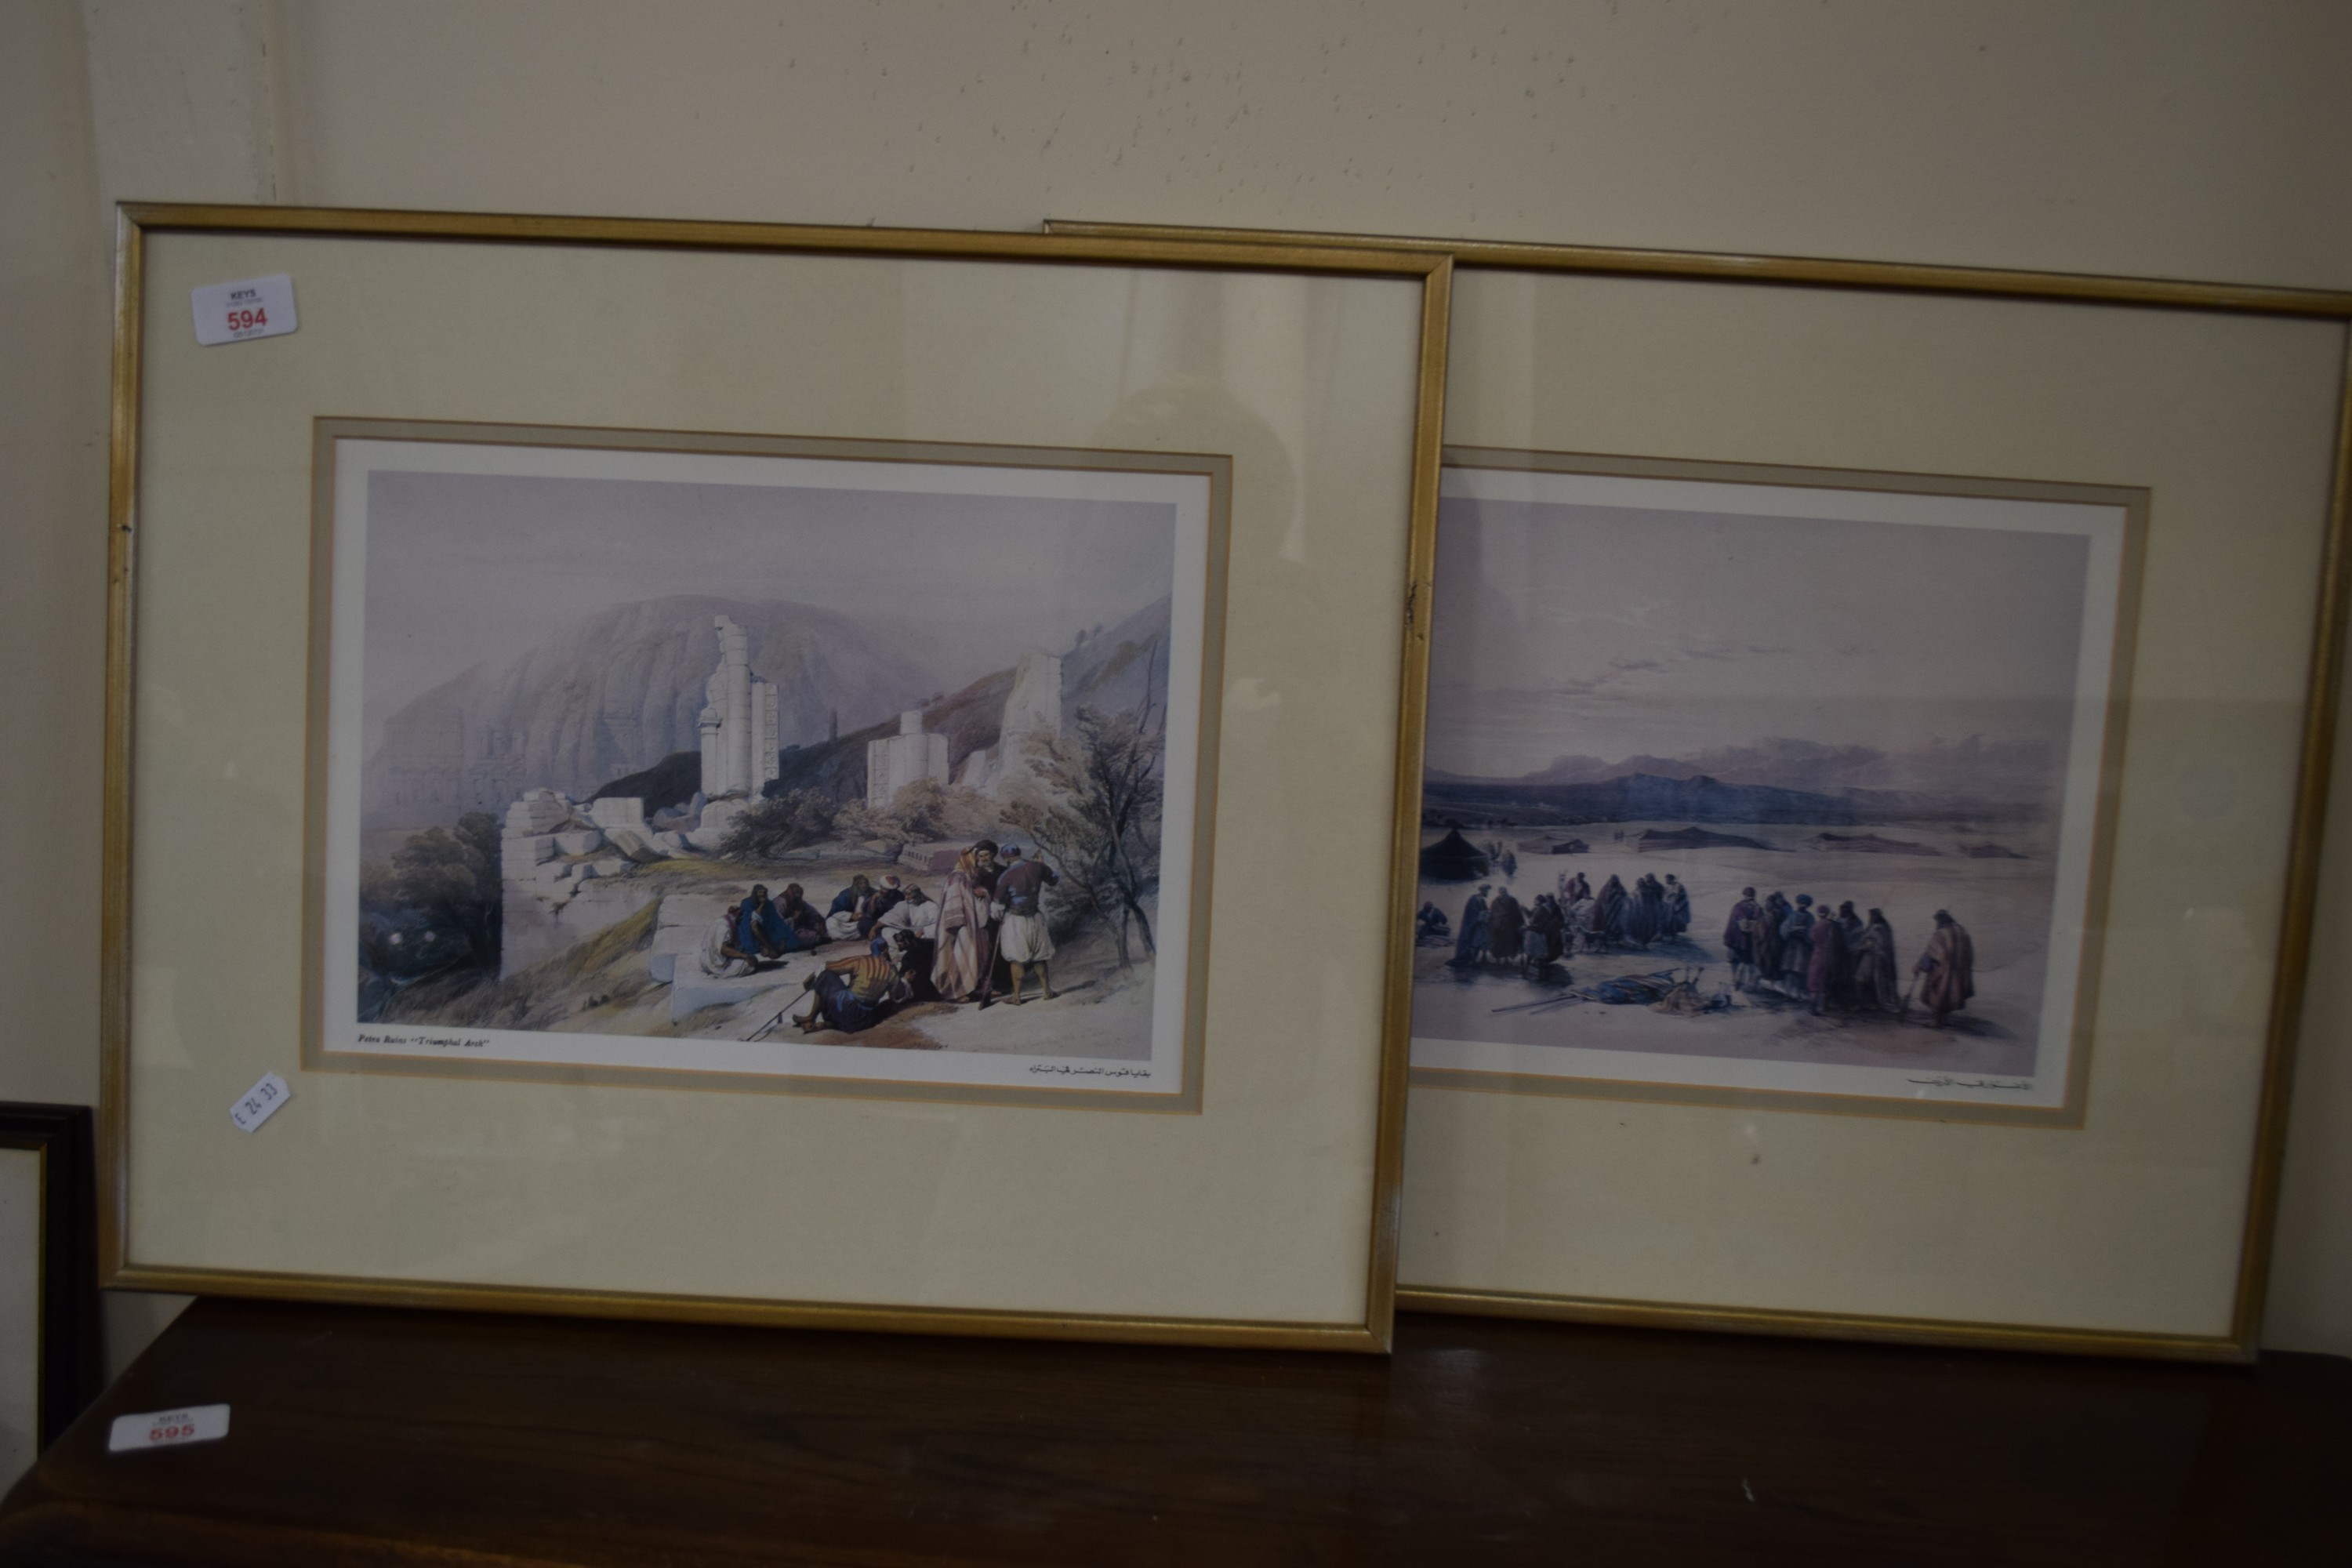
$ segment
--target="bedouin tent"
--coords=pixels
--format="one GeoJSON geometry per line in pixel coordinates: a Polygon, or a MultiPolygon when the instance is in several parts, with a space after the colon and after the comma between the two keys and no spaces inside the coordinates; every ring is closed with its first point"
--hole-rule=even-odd
{"type": "Polygon", "coordinates": [[[1420,872],[1423,879],[1443,881],[1470,881],[1488,874],[1489,858],[1465,840],[1458,828],[1454,828],[1439,840],[1423,848],[1420,854],[1420,872]]]}

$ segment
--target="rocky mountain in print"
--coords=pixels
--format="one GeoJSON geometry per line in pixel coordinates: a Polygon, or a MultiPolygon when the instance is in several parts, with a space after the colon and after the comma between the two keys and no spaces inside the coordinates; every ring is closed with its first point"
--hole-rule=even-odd
{"type": "Polygon", "coordinates": [[[528,788],[545,786],[584,797],[612,779],[698,747],[698,716],[719,651],[713,619],[724,614],[746,629],[752,668],[778,689],[779,739],[786,743],[824,741],[837,721],[844,731],[871,724],[973,677],[918,627],[788,602],[749,603],[709,595],[677,595],[595,609],[520,656],[483,662],[412,700],[385,721],[383,742],[363,763],[362,821],[369,829],[446,823],[465,810],[499,811],[528,788]]]}
{"type": "MultiPolygon", "coordinates": [[[[1168,699],[1171,600],[1164,596],[1111,626],[1091,628],[1060,654],[1062,664],[1061,710],[1066,723],[1084,708],[1108,713],[1144,713],[1148,700],[1154,720],[1164,721],[1168,699]]],[[[972,752],[996,745],[1015,672],[1006,668],[982,677],[922,706],[924,728],[948,736],[950,775],[959,777],[972,752]]],[[[845,727],[837,741],[785,750],[774,791],[808,788],[835,799],[854,799],[863,792],[866,742],[896,731],[895,718],[853,732],[845,727]]],[[[644,789],[621,782],[644,798],[648,812],[684,795],[673,783],[666,789],[649,778],[644,789]]],[[[666,776],[682,780],[692,773],[691,759],[680,756],[666,776]]]]}

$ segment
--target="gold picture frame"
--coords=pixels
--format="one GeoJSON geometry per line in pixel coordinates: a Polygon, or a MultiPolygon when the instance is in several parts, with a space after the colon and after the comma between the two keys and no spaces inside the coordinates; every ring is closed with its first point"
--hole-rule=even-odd
{"type": "MultiPolygon", "coordinates": [[[[2337,336],[2304,344],[2305,360],[2334,366],[2325,408],[2310,392],[2296,407],[2300,422],[2324,433],[2328,468],[2317,494],[2316,550],[2294,582],[2313,595],[2284,818],[2285,852],[2274,904],[2275,937],[2266,953],[2257,1062],[2248,1094],[2242,1195],[2236,1205],[2234,1256],[2215,1283],[2222,1297],[2204,1329],[2076,1324],[2034,1316],[1795,1308],[1571,1289],[1530,1289],[1403,1282],[1399,1302],[1407,1309],[1564,1319],[1620,1324],[2199,1360],[2248,1361],[2257,1351],[2272,1249],[2297,1032],[2306,982],[2323,825],[2339,704],[2347,594],[2352,579],[2346,557],[2352,502],[2352,292],[1823,258],[1681,252],[1621,247],[1049,220],[1048,232],[1085,236],[1416,247],[1454,259],[1465,279],[1484,276],[1744,288],[1743,300],[1782,295],[1928,302],[1979,301],[2033,308],[2051,321],[2085,319],[2050,312],[2154,312],[2148,319],[2312,324],[2337,336]]],[[[2042,473],[2040,478],[2131,486],[2129,474],[2042,473]]],[[[1701,456],[1675,446],[1644,454],[1667,460],[1701,456]]],[[[1583,446],[1578,449],[1620,452],[1642,448],[1583,446]]],[[[1529,445],[1478,438],[1484,446],[1529,445]]]]}
{"type": "MultiPolygon", "coordinates": [[[[1443,256],[1350,247],[1269,249],[1256,245],[1204,245],[1185,241],[1075,239],[1039,236],[836,228],[781,225],[141,204],[120,209],[117,257],[110,503],[104,877],[108,911],[104,926],[100,1133],[102,1184],[99,1249],[105,1284],[117,1288],[595,1315],[801,1325],[905,1331],[1171,1342],[1381,1352],[1389,1344],[1398,1237],[1409,976],[1401,913],[1412,889],[1406,819],[1383,810],[1378,818],[1386,861],[1379,869],[1381,926],[1376,940],[1383,978],[1376,999],[1377,1027],[1361,1037],[1367,1099],[1361,1101],[1362,1190],[1345,1201],[1364,1215],[1363,1229],[1318,1244],[1329,1258],[1352,1258],[1342,1271],[1356,1304],[1338,1312],[1311,1310],[1259,1314],[1196,1310],[1006,1304],[1001,1299],[1029,1289],[998,1280],[988,1288],[1000,1299],[967,1305],[923,1299],[891,1300],[856,1292],[795,1295],[738,1289],[646,1288],[631,1280],[566,1279],[559,1282],[499,1275],[496,1266],[469,1279],[405,1257],[382,1268],[223,1264],[224,1250],[184,1226],[172,1243],[184,1256],[142,1250],[135,1200],[161,1202],[155,1189],[141,1187],[138,1168],[158,1139],[169,1138],[175,1160],[198,1140],[217,1138],[209,1123],[226,1121],[207,1101],[168,1110],[153,1093],[142,1098],[142,1027],[165,1055],[186,1052],[172,1031],[168,996],[159,1002],[153,980],[142,991],[132,949],[136,916],[134,825],[157,801],[142,795],[134,753],[138,735],[140,563],[142,553],[143,458],[156,444],[148,426],[160,417],[177,417],[178,410],[158,410],[148,347],[171,313],[153,295],[154,245],[186,236],[232,247],[255,239],[365,246],[377,239],[416,248],[403,254],[444,258],[459,254],[489,259],[521,258],[552,247],[576,273],[599,255],[644,259],[648,267],[678,257],[705,259],[738,277],[767,258],[784,258],[832,267],[847,262],[971,262],[989,268],[989,279],[1059,276],[1058,268],[1124,268],[1136,275],[1233,279],[1244,285],[1303,288],[1316,279],[1402,284],[1413,290],[1409,310],[1401,296],[1382,295],[1393,329],[1381,329],[1413,357],[1384,395],[1398,413],[1400,442],[1391,448],[1398,516],[1394,559],[1381,570],[1393,576],[1401,605],[1372,586],[1380,573],[1356,582],[1352,593],[1378,592],[1397,613],[1376,617],[1372,641],[1395,649],[1399,662],[1381,660],[1380,698],[1407,733],[1407,742],[1394,749],[1394,770],[1378,781],[1385,801],[1411,792],[1425,677],[1428,596],[1424,588],[1433,533],[1451,263],[1443,256]]],[[[314,406],[309,418],[427,419],[437,427],[485,422],[466,409],[415,408],[314,406]]],[[[369,1098],[335,1115],[375,1115],[425,1081],[415,1075],[334,1074],[346,1083],[366,1079],[369,1098]]],[[[1210,1103],[1194,1115],[1117,1119],[1124,1125],[1213,1122],[1218,1120],[1217,1024],[1208,1023],[1210,1103]]],[[[886,428],[874,434],[966,453],[1006,442],[886,428]]],[[[821,1092],[753,1097],[782,1107],[851,1103],[821,1092]]],[[[917,1095],[906,1114],[919,1118],[954,1110],[954,1096],[917,1095]]],[[[1297,1300],[1331,1300],[1334,1275],[1327,1259],[1322,1283],[1291,1291],[1297,1300]]],[[[1188,984],[1203,985],[1208,956],[1203,950],[1189,973],[1188,984]]],[[[1030,444],[1057,452],[1090,445],[1047,439],[1030,444]]],[[[722,442],[761,435],[768,426],[705,439],[722,442]]],[[[1187,1079],[1196,1098],[1204,1081],[1197,1057],[1187,1079]]],[[[337,427],[322,426],[303,435],[305,449],[337,427]]],[[[599,1087],[558,1073],[567,1087],[587,1094],[599,1087]]],[[[545,427],[569,421],[525,417],[511,423],[545,427]]],[[[319,701],[314,691],[304,701],[305,733],[319,701]]],[[[1212,723],[1204,767],[1215,759],[1217,725],[1212,723]]],[[[269,884],[273,910],[287,891],[274,876],[269,884]]],[[[258,1147],[276,1127],[256,1134],[253,1144],[216,1144],[223,1148],[258,1147]]],[[[453,1255],[445,1241],[410,1249],[453,1255]]],[[[1018,1101],[1000,1110],[1013,1117],[1033,1107],[1018,1101]]],[[[273,1016],[262,1027],[275,1037],[285,1022],[273,1016]]],[[[1202,898],[1199,924],[1206,931],[1210,900],[1202,898]]],[[[1199,396],[1197,378],[1181,385],[1183,395],[1199,396]]],[[[729,1096],[696,1094],[695,1102],[727,1101],[729,1096]]],[[[257,1237],[245,1242],[248,1251],[275,1245],[257,1237]]],[[[306,618],[318,589],[313,583],[301,613],[306,618]]],[[[667,426],[622,425],[608,428],[651,430],[667,426]]],[[[812,438],[839,439],[835,431],[813,430],[812,438]]],[[[764,1267],[730,1257],[728,1268],[764,1267]]],[[[1229,783],[1221,789],[1225,807],[1235,798],[1229,783]]],[[[200,1078],[215,1067],[207,1058],[196,1062],[200,1078]]],[[[1223,704],[1223,696],[1212,688],[1204,700],[1223,704]]],[[[1226,418],[1240,418],[1220,404],[1212,411],[1226,418]]],[[[857,1097],[866,1104],[894,1103],[870,1095],[857,1097]]],[[[1369,924],[1364,962],[1373,962],[1369,924]]],[[[277,1055],[292,1068],[299,1052],[277,1055]]],[[[1357,1115],[1341,1106],[1333,1114],[1357,1115]]]]}

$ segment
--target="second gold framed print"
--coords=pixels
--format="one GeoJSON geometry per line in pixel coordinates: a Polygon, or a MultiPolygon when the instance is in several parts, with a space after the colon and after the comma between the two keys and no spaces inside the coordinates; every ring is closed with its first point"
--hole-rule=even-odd
{"type": "MultiPolygon", "coordinates": [[[[2189,1358],[2244,1359],[2257,1345],[2335,736],[2347,581],[2348,295],[2315,291],[1843,261],[1415,238],[1457,263],[1416,935],[1416,1034],[1400,1301],[1417,1308],[1655,1325],[2189,1358]]],[[[1233,233],[1062,224],[1066,233],[1236,237],[1233,233]]]]}

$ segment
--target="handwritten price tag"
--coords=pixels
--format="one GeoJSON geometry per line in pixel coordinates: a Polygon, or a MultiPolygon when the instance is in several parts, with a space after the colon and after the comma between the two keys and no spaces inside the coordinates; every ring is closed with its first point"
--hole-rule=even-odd
{"type": "Polygon", "coordinates": [[[199,344],[208,346],[289,333],[297,331],[298,321],[290,278],[282,274],[193,289],[192,299],[195,333],[199,344]]]}
{"type": "Polygon", "coordinates": [[[221,1439],[228,1433],[230,1406],[225,1403],[207,1405],[119,1416],[111,1424],[108,1446],[110,1454],[221,1439]]]}
{"type": "Polygon", "coordinates": [[[283,1079],[274,1072],[266,1074],[255,1086],[232,1105],[230,1113],[234,1123],[240,1131],[249,1133],[255,1131],[290,1099],[290,1089],[283,1079]]]}

